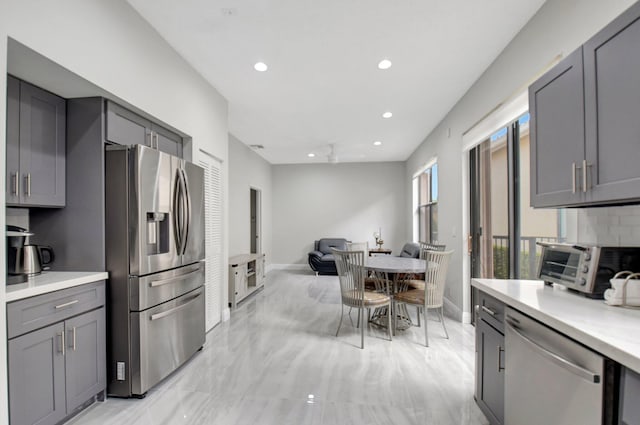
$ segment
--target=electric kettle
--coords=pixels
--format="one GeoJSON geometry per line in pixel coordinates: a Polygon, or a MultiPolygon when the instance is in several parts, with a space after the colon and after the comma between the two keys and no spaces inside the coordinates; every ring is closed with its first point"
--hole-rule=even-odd
{"type": "Polygon", "coordinates": [[[54,260],[54,254],[52,248],[47,246],[31,245],[25,245],[23,248],[23,254],[22,271],[30,276],[39,274],[43,271],[43,267],[53,262],[54,260]],[[46,257],[42,254],[46,252],[46,257]]]}
{"type": "Polygon", "coordinates": [[[52,247],[27,244],[25,244],[27,238],[34,235],[25,229],[17,226],[6,225],[7,249],[7,272],[10,278],[14,276],[17,278],[10,279],[11,283],[18,283],[25,280],[17,277],[25,277],[31,275],[36,275],[42,272],[44,266],[53,262],[55,258],[52,247]]]}
{"type": "MultiPolygon", "coordinates": [[[[23,255],[26,238],[34,235],[25,229],[17,226],[8,225],[6,226],[7,250],[7,272],[9,276],[21,276],[26,278],[26,275],[23,271],[23,255]]],[[[11,281],[17,283],[22,280],[19,278],[15,278],[11,281]]]]}

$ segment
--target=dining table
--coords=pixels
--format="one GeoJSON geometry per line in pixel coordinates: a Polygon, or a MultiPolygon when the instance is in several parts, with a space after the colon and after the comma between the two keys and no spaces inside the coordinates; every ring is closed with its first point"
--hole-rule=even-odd
{"type": "MultiPolygon", "coordinates": [[[[369,272],[375,283],[376,291],[383,292],[392,297],[396,293],[406,289],[403,282],[416,275],[420,275],[425,273],[427,268],[427,264],[426,260],[416,258],[387,256],[381,256],[365,257],[365,269],[369,272]]],[[[389,312],[386,306],[375,309],[370,321],[375,324],[381,326],[386,327],[388,322],[387,316],[389,312]]],[[[397,321],[397,328],[402,330],[408,328],[412,322],[404,304],[402,310],[395,312],[397,321]]]]}

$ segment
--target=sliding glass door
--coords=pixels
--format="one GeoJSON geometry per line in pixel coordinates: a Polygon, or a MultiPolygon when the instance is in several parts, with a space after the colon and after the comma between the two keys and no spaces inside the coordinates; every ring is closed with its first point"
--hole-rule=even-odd
{"type": "Polygon", "coordinates": [[[472,149],[469,154],[470,196],[470,225],[469,246],[472,278],[525,279],[536,279],[537,264],[540,254],[540,247],[536,243],[542,241],[565,241],[567,234],[567,211],[560,209],[534,209],[530,207],[529,122],[529,114],[527,113],[503,128],[498,129],[487,139],[472,149]]]}

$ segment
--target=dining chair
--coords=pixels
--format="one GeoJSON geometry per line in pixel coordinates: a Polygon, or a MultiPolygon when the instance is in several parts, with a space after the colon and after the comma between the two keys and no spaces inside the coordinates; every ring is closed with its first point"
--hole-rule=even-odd
{"type": "MultiPolygon", "coordinates": [[[[340,285],[341,298],[342,302],[341,307],[341,314],[338,328],[336,332],[336,337],[338,336],[344,313],[344,306],[346,306],[359,309],[358,320],[358,324],[361,329],[361,348],[364,349],[364,317],[369,317],[369,313],[365,316],[365,308],[368,312],[371,308],[387,306],[391,310],[391,297],[387,294],[366,290],[364,283],[366,275],[364,251],[342,251],[333,249],[340,285]]],[[[388,320],[389,340],[392,340],[392,330],[391,315],[388,315],[388,320]]]]}
{"type": "Polygon", "coordinates": [[[348,242],[347,245],[347,250],[350,251],[363,251],[365,256],[368,256],[369,250],[368,241],[364,241],[366,242],[348,242]]]}
{"type": "Polygon", "coordinates": [[[433,243],[420,241],[419,243],[421,250],[423,249],[435,251],[445,251],[446,249],[446,245],[442,244],[435,244],[433,243]]]}
{"type": "MultiPolygon", "coordinates": [[[[429,347],[428,332],[428,325],[427,321],[428,309],[438,309],[439,317],[442,324],[445,336],[448,340],[448,333],[444,322],[443,313],[443,302],[444,288],[450,260],[453,250],[447,251],[437,251],[425,250],[424,256],[427,263],[425,274],[424,287],[421,289],[412,288],[395,294],[393,301],[395,312],[398,304],[406,304],[421,307],[424,315],[425,341],[425,345],[429,347]]],[[[418,308],[418,320],[421,313],[418,308]]]]}

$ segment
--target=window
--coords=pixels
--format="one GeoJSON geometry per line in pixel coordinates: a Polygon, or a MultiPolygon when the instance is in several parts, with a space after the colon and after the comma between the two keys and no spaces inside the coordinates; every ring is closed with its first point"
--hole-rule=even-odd
{"type": "Polygon", "coordinates": [[[438,228],[437,224],[438,210],[438,170],[437,163],[434,162],[413,178],[414,198],[414,239],[421,241],[432,243],[437,242],[438,236],[438,228]]]}

